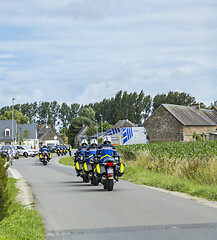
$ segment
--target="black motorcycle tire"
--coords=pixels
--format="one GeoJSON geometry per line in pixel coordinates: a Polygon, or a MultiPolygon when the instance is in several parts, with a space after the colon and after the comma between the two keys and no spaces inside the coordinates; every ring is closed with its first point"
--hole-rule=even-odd
{"type": "Polygon", "coordinates": [[[98,178],[95,176],[93,176],[93,184],[94,186],[98,186],[99,182],[98,183],[98,178]]]}
{"type": "Polygon", "coordinates": [[[47,165],[47,161],[44,161],[43,164],[46,165],[47,165]]]}
{"type": "Polygon", "coordinates": [[[107,184],[106,182],[107,188],[108,191],[112,191],[113,189],[114,184],[113,179],[108,179],[107,184]]]}
{"type": "Polygon", "coordinates": [[[84,174],[83,181],[87,183],[89,182],[88,175],[86,174],[84,174]]]}

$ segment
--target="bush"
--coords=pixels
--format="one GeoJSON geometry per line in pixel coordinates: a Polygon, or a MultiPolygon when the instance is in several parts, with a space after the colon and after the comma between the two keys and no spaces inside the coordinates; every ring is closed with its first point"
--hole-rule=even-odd
{"type": "Polygon", "coordinates": [[[3,218],[7,216],[9,207],[11,205],[11,201],[9,197],[8,187],[7,185],[8,181],[8,177],[7,172],[8,164],[6,167],[5,164],[5,160],[4,160],[0,158],[0,221],[4,219],[3,218]]]}

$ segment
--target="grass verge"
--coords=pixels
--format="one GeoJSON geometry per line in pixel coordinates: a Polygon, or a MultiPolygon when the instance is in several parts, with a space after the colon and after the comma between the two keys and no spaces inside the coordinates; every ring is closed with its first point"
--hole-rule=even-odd
{"type": "Polygon", "coordinates": [[[125,172],[123,176],[122,175],[122,179],[138,184],[151,186],[161,188],[172,191],[176,191],[186,193],[192,196],[200,197],[203,198],[214,201],[217,201],[217,184],[207,185],[209,184],[199,184],[195,181],[186,179],[182,177],[176,176],[172,176],[168,174],[162,173],[156,171],[150,170],[143,168],[135,163],[125,162],[126,166],[125,172]]]}
{"type": "Polygon", "coordinates": [[[74,161],[73,157],[64,157],[60,159],[59,162],[64,165],[70,166],[74,166],[74,161]]]}
{"type": "Polygon", "coordinates": [[[43,220],[39,213],[35,210],[32,210],[25,208],[25,206],[15,201],[15,198],[18,192],[18,191],[15,185],[16,180],[11,178],[8,179],[9,195],[13,202],[9,209],[8,216],[3,219],[0,223],[0,240],[18,240],[22,239],[29,240],[41,240],[45,239],[45,230],[43,220]]]}

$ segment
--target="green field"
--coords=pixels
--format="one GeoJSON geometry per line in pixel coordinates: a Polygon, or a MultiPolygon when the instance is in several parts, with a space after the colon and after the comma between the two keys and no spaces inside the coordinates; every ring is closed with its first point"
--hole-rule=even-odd
{"type": "Polygon", "coordinates": [[[165,158],[169,159],[173,158],[180,159],[192,158],[195,157],[201,159],[205,159],[207,160],[211,158],[209,157],[216,157],[217,155],[217,140],[212,140],[214,141],[206,141],[184,142],[178,142],[162,143],[140,144],[130,145],[126,145],[118,146],[118,150],[122,153],[123,153],[126,159],[130,159],[133,160],[136,156],[136,154],[140,151],[147,150],[151,155],[156,157],[159,158],[165,158]]]}
{"type": "Polygon", "coordinates": [[[122,159],[126,165],[126,170],[123,176],[124,179],[132,182],[163,188],[169,190],[184,192],[195,196],[207,198],[208,199],[217,201],[217,140],[212,141],[206,141],[167,143],[154,143],[142,145],[140,144],[136,145],[118,146],[118,152],[122,155],[122,159]]]}

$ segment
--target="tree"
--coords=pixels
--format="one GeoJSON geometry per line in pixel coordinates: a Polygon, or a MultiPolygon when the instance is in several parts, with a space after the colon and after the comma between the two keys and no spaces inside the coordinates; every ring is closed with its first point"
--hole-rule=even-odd
{"type": "Polygon", "coordinates": [[[114,99],[114,107],[113,109],[114,113],[114,117],[112,122],[114,123],[120,120],[122,115],[121,113],[122,111],[122,91],[119,91],[116,95],[114,99]]]}
{"type": "Polygon", "coordinates": [[[62,128],[64,128],[68,127],[69,124],[71,119],[70,118],[70,107],[64,102],[63,102],[59,110],[59,117],[61,121],[62,124],[62,128]]]}
{"type": "Polygon", "coordinates": [[[174,104],[179,105],[188,106],[192,105],[195,100],[196,99],[189,94],[182,92],[181,93],[177,92],[169,91],[167,95],[165,94],[157,94],[153,99],[153,112],[162,104],[174,104]]]}
{"type": "Polygon", "coordinates": [[[79,112],[80,108],[80,105],[77,103],[73,103],[72,105],[71,103],[70,110],[70,120],[75,118],[78,117],[79,112]]]}
{"type": "Polygon", "coordinates": [[[48,102],[39,102],[38,109],[38,118],[37,123],[40,124],[48,124],[49,113],[49,109],[50,103],[48,102]]]}
{"type": "MultiPolygon", "coordinates": [[[[20,124],[28,124],[29,122],[29,117],[25,116],[20,112],[18,110],[14,110],[14,120],[17,120],[17,123],[20,124]]],[[[0,120],[12,120],[12,111],[7,111],[9,110],[5,111],[3,115],[0,115],[0,120]]]]}
{"type": "Polygon", "coordinates": [[[54,101],[50,103],[48,115],[48,123],[51,124],[52,128],[54,128],[54,130],[59,123],[57,120],[58,118],[60,107],[60,105],[56,102],[58,101],[54,101]]]}
{"type": "Polygon", "coordinates": [[[79,116],[81,117],[85,117],[93,121],[95,121],[95,112],[92,108],[88,107],[83,107],[79,112],[79,116]]]}
{"type": "Polygon", "coordinates": [[[28,139],[29,138],[29,134],[30,134],[29,130],[24,130],[23,132],[21,126],[18,133],[17,131],[18,142],[19,140],[20,144],[23,144],[24,139],[28,139]]]}
{"type": "Polygon", "coordinates": [[[214,101],[214,102],[210,104],[209,108],[212,109],[213,108],[217,108],[217,101],[214,101]]]}

